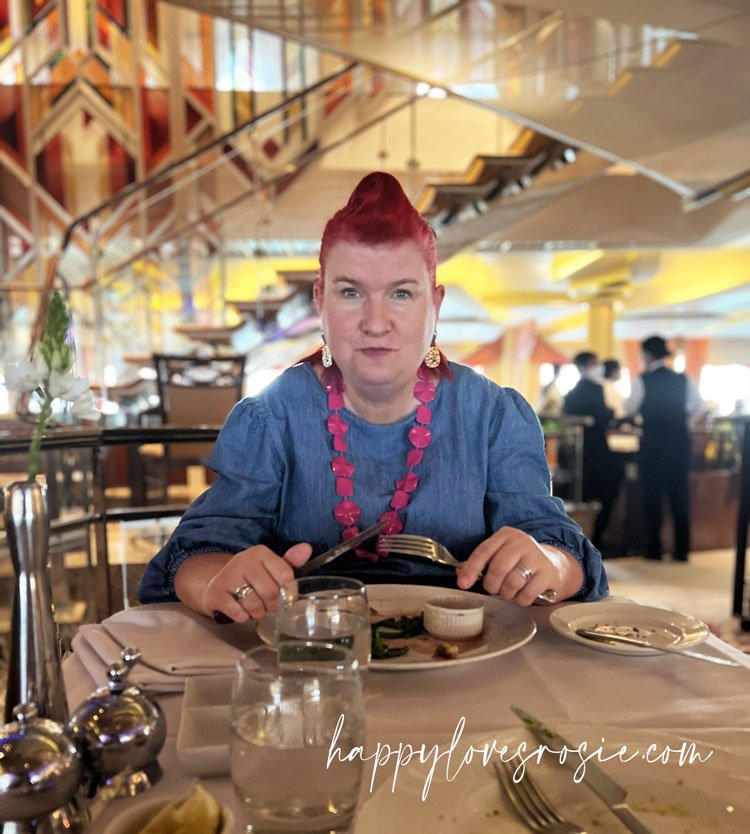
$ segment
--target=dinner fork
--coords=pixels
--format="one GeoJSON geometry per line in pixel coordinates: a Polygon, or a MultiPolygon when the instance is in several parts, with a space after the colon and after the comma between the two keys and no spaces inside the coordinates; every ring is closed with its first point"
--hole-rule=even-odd
{"type": "Polygon", "coordinates": [[[509,762],[502,761],[502,770],[495,761],[493,764],[501,790],[516,814],[529,830],[538,834],[587,834],[583,828],[561,816],[526,771],[519,782],[513,780],[514,769],[509,762]]]}
{"type": "MultiPolygon", "coordinates": [[[[404,554],[427,558],[436,563],[459,568],[463,563],[456,559],[444,545],[429,537],[411,534],[393,534],[380,536],[378,540],[378,546],[383,548],[387,551],[393,551],[404,554]]],[[[556,602],[556,596],[555,591],[547,591],[536,598],[548,602],[556,602]]]]}

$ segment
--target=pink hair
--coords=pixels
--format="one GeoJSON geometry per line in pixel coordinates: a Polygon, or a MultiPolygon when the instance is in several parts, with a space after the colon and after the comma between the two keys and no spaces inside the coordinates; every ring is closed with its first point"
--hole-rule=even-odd
{"type": "Polygon", "coordinates": [[[420,248],[431,279],[435,282],[436,262],[435,233],[410,202],[397,179],[388,173],[374,172],[365,176],[354,189],[347,204],[329,219],[323,232],[319,259],[322,277],[325,270],[325,263],[330,247],[341,241],[359,243],[376,246],[412,241],[420,248]]]}

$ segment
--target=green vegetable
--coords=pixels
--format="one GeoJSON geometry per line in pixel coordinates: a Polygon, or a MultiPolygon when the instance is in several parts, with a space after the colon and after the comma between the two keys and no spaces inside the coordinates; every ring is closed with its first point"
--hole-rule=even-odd
{"type": "Polygon", "coordinates": [[[401,656],[408,652],[408,646],[397,648],[388,647],[381,635],[377,631],[373,631],[372,635],[371,654],[373,659],[383,659],[401,656]]]}
{"type": "Polygon", "coordinates": [[[387,618],[371,625],[371,654],[373,659],[383,659],[401,656],[409,651],[408,646],[398,647],[389,647],[385,641],[392,639],[403,639],[416,636],[424,631],[422,613],[420,615],[413,617],[403,615],[398,618],[387,618]]]}

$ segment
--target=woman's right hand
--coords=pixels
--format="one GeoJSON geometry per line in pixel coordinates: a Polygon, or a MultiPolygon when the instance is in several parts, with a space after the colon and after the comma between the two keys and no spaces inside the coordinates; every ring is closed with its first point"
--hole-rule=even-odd
{"type": "Polygon", "coordinates": [[[181,601],[200,613],[210,617],[218,610],[236,622],[245,622],[250,619],[259,620],[277,608],[280,587],[294,579],[294,568],[305,564],[311,556],[312,548],[308,543],[300,543],[292,546],[281,557],[264,545],[253,546],[232,556],[228,554],[196,554],[185,561],[176,572],[174,583],[176,592],[181,601]],[[253,589],[239,603],[232,594],[246,583],[253,589]]]}

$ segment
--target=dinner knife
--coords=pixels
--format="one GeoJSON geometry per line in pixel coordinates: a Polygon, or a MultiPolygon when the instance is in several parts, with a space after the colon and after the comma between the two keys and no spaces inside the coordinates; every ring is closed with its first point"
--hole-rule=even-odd
{"type": "Polygon", "coordinates": [[[623,644],[669,652],[721,665],[740,668],[741,664],[730,659],[701,653],[672,646],[655,645],[644,640],[626,635],[597,631],[593,629],[579,628],[575,633],[580,636],[598,642],[623,644]]]}
{"type": "Polygon", "coordinates": [[[350,538],[320,555],[310,560],[299,568],[295,569],[295,576],[300,577],[306,576],[315,570],[327,564],[339,556],[370,538],[379,533],[385,523],[379,520],[377,523],[366,529],[357,535],[350,538]]]}
{"type": "MultiPolygon", "coordinates": [[[[625,802],[627,791],[589,759],[586,763],[582,780],[609,808],[620,820],[632,834],[653,834],[653,832],[638,819],[625,802]]],[[[578,748],[568,742],[542,722],[519,707],[511,706],[512,711],[518,716],[529,731],[540,741],[552,750],[562,750],[563,746],[572,752],[578,748]]],[[[565,765],[574,771],[580,766],[580,761],[568,755],[565,759],[565,765]]]]}
{"type": "MultiPolygon", "coordinates": [[[[367,529],[319,555],[295,570],[295,577],[303,577],[365,541],[380,532],[385,522],[380,521],[367,529]]],[[[216,623],[222,625],[236,622],[220,611],[214,611],[213,618],[216,623]]]]}

